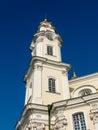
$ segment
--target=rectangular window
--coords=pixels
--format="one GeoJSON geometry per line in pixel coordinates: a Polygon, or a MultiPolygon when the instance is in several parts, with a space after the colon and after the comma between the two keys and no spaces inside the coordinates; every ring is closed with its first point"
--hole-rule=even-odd
{"type": "Polygon", "coordinates": [[[83,112],[81,112],[79,113],[73,114],[73,120],[74,126],[74,130],[86,130],[86,125],[84,116],[83,112]]]}
{"type": "Polygon", "coordinates": [[[51,46],[47,46],[47,54],[49,55],[53,55],[53,47],[51,46]]]}
{"type": "Polygon", "coordinates": [[[55,79],[51,78],[48,79],[48,84],[49,92],[54,92],[55,93],[56,92],[55,85],[55,79]]]}

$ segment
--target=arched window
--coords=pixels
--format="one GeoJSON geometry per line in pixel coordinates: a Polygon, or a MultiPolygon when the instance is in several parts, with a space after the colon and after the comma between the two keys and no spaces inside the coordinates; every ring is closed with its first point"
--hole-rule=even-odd
{"type": "Polygon", "coordinates": [[[92,93],[91,89],[84,89],[79,92],[79,96],[83,96],[88,95],[92,93]]]}
{"type": "Polygon", "coordinates": [[[54,82],[56,82],[54,78],[49,78],[48,81],[48,86],[49,92],[51,92],[55,93],[56,91],[56,83],[54,82]]]}
{"type": "Polygon", "coordinates": [[[86,130],[86,126],[84,114],[83,112],[81,112],[73,114],[72,118],[73,116],[73,120],[74,130],[86,130]]]}
{"type": "Polygon", "coordinates": [[[87,95],[94,93],[96,93],[96,88],[94,86],[90,85],[84,85],[79,87],[78,87],[73,91],[74,97],[84,96],[87,95]]]}

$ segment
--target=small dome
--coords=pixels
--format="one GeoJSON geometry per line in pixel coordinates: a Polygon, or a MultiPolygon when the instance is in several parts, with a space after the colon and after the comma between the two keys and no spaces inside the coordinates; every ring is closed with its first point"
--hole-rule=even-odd
{"type": "Polygon", "coordinates": [[[44,21],[40,22],[40,24],[38,28],[38,31],[48,31],[46,30],[50,31],[55,32],[55,28],[50,21],[49,23],[47,19],[44,19],[44,21]]]}

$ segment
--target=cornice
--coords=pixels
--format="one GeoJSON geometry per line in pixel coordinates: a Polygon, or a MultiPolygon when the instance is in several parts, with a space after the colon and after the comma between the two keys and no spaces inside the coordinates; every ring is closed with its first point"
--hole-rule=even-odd
{"type": "MultiPolygon", "coordinates": [[[[67,110],[71,108],[71,109],[75,107],[76,109],[76,107],[87,106],[91,106],[91,104],[96,103],[98,103],[98,93],[94,93],[96,94],[93,94],[81,97],[74,98],[60,101],[52,103],[51,106],[52,104],[52,108],[51,112],[54,114],[56,111],[63,110],[67,110]]],[[[42,114],[43,113],[49,114],[48,113],[48,106],[46,105],[42,105],[30,103],[31,104],[27,104],[24,109],[22,113],[22,115],[20,119],[17,123],[16,125],[16,129],[19,128],[26,118],[26,117],[28,114],[28,112],[34,113],[38,112],[42,114]]]]}
{"type": "Polygon", "coordinates": [[[66,69],[68,72],[71,67],[71,65],[66,63],[56,61],[50,60],[46,58],[35,56],[34,56],[31,61],[29,65],[28,71],[27,72],[25,76],[24,75],[24,80],[26,83],[28,76],[29,78],[29,76],[34,65],[34,63],[40,63],[50,65],[56,66],[62,68],[66,68],[66,69]]]}
{"type": "Polygon", "coordinates": [[[25,117],[29,111],[32,112],[33,112],[37,111],[43,113],[41,112],[47,113],[48,111],[48,107],[44,105],[36,104],[31,103],[27,104],[24,108],[23,113],[22,111],[22,115],[20,119],[16,124],[16,129],[20,126],[23,121],[24,121],[25,117]]]}
{"type": "Polygon", "coordinates": [[[55,32],[50,31],[46,30],[48,31],[42,31],[38,32],[34,35],[33,42],[35,43],[38,37],[41,36],[45,36],[46,38],[46,34],[49,33],[53,34],[54,35],[54,39],[56,39],[61,43],[63,43],[63,41],[60,35],[55,33],[55,32]]]}
{"type": "Polygon", "coordinates": [[[68,69],[72,66],[69,64],[65,63],[52,60],[46,58],[35,56],[34,56],[32,60],[33,62],[37,60],[38,61],[42,61],[44,63],[55,65],[65,67],[67,67],[68,69]]]}
{"type": "Polygon", "coordinates": [[[69,82],[70,84],[77,83],[81,81],[94,80],[92,79],[98,78],[98,72],[91,74],[79,77],[78,77],[74,79],[70,79],[69,82]]]}
{"type": "Polygon", "coordinates": [[[89,105],[94,102],[98,102],[98,93],[96,93],[89,95],[75,98],[74,98],[66,100],[64,100],[57,102],[55,102],[52,104],[53,108],[52,106],[52,111],[56,111],[54,110],[57,109],[63,108],[67,110],[67,109],[76,107],[79,106],[77,107],[82,106],[89,105]]]}

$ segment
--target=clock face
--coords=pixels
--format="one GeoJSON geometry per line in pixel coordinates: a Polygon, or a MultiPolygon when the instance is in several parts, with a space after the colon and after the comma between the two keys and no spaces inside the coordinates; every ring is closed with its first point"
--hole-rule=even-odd
{"type": "Polygon", "coordinates": [[[84,89],[79,92],[79,96],[83,96],[91,94],[93,92],[89,89],[84,89]]]}

